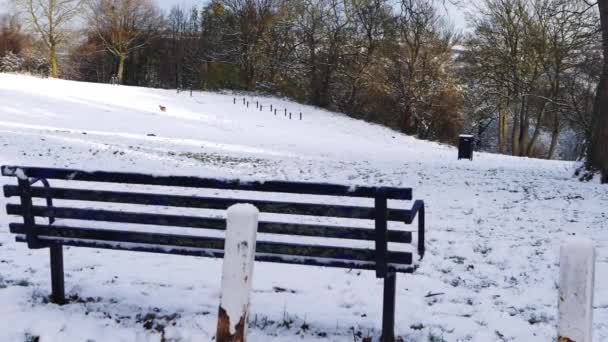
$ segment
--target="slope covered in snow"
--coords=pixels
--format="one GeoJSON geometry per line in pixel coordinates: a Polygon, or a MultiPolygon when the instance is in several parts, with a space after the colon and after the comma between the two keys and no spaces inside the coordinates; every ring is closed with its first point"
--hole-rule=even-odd
{"type": "MultiPolygon", "coordinates": [[[[581,183],[572,177],[576,163],[528,159],[479,153],[473,162],[456,160],[456,150],[448,146],[420,141],[385,128],[280,99],[248,96],[249,108],[241,104],[244,97],[211,93],[177,94],[172,91],[83,83],[0,74],[0,164],[46,166],[253,179],[279,179],[371,185],[386,184],[413,187],[415,198],[427,201],[428,252],[417,274],[398,277],[396,333],[405,341],[551,341],[555,338],[559,244],[571,234],[591,237],[598,246],[594,335],[597,341],[608,340],[608,278],[601,275],[608,270],[608,191],[599,185],[581,183]],[[262,112],[255,107],[256,100],[263,104],[262,112]],[[283,115],[292,111],[292,121],[283,115]],[[278,109],[276,117],[269,106],[278,109]]],[[[66,291],[75,297],[71,304],[61,307],[44,303],[50,288],[47,250],[29,250],[9,235],[4,210],[0,210],[0,317],[10,317],[0,341],[23,341],[26,336],[40,336],[42,341],[161,341],[210,341],[215,332],[221,267],[221,260],[69,248],[65,253],[66,291]]],[[[258,263],[254,270],[251,341],[360,341],[364,336],[378,336],[381,318],[381,283],[373,273],[258,263]]]]}

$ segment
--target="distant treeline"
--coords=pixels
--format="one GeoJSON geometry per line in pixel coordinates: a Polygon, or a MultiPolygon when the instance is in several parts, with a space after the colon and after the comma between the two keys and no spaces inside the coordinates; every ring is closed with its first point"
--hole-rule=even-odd
{"type": "Polygon", "coordinates": [[[482,149],[521,156],[574,159],[584,156],[594,128],[593,113],[595,92],[602,69],[602,49],[597,11],[581,0],[481,0],[470,21],[469,33],[457,34],[442,18],[444,2],[430,0],[214,0],[204,6],[187,9],[177,6],[165,14],[150,0],[68,0],[62,1],[14,0],[14,13],[4,17],[0,25],[0,67],[7,71],[27,70],[70,79],[163,88],[248,90],[292,98],[313,105],[344,112],[353,117],[382,124],[419,138],[452,143],[463,132],[475,134],[478,146],[482,149]],[[36,7],[48,2],[54,6],[55,20],[50,21],[44,10],[36,7]]]}

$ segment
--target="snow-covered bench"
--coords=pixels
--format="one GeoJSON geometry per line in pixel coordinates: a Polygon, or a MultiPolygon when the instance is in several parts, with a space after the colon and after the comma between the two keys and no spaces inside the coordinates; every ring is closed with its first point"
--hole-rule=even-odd
{"type": "Polygon", "coordinates": [[[412,190],[407,188],[381,187],[358,187],[330,184],[285,182],[281,181],[251,182],[178,176],[158,176],[143,174],[26,167],[2,166],[2,176],[17,177],[17,185],[4,185],[4,197],[20,197],[20,203],[7,203],[7,214],[21,216],[24,223],[10,223],[10,231],[17,235],[17,241],[27,243],[30,249],[50,248],[51,264],[52,302],[64,304],[63,246],[85,247],[211,257],[223,257],[223,231],[225,227],[225,209],[236,203],[252,203],[262,212],[258,227],[256,261],[368,270],[374,270],[378,278],[384,278],[383,307],[383,340],[392,341],[394,324],[396,273],[413,273],[424,254],[424,203],[416,200],[411,209],[388,209],[388,200],[412,200],[412,190]],[[417,215],[419,220],[417,234],[403,229],[403,223],[411,224],[417,215]],[[36,218],[48,218],[48,224],[36,222],[36,218]],[[59,187],[51,187],[48,180],[53,180],[59,187]],[[53,206],[53,201],[61,201],[61,205],[53,206]],[[174,229],[170,233],[161,229],[174,229]]]}

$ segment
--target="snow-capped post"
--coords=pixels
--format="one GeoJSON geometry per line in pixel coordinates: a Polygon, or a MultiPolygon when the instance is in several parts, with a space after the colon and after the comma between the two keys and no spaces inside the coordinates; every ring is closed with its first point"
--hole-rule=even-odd
{"type": "Polygon", "coordinates": [[[245,342],[247,337],[247,322],[249,311],[249,300],[252,284],[252,280],[259,212],[257,208],[249,204],[237,204],[228,208],[221,287],[220,305],[219,309],[216,342],[245,342]]]}
{"type": "Polygon", "coordinates": [[[592,342],[592,325],[593,303],[595,260],[595,250],[592,240],[584,238],[575,238],[564,243],[560,250],[560,268],[558,310],[558,342],[592,342]]]}

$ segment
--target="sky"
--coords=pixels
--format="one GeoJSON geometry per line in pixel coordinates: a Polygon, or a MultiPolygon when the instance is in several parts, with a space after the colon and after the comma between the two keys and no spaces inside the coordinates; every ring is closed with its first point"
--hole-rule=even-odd
{"type": "MultiPolygon", "coordinates": [[[[453,5],[446,1],[446,7],[441,6],[440,13],[446,17],[447,21],[453,24],[456,29],[460,30],[464,30],[466,27],[466,22],[464,12],[464,10],[453,5]]],[[[206,0],[155,0],[163,9],[170,9],[174,5],[182,5],[185,7],[190,7],[194,5],[201,5],[207,2],[206,0]]]]}
{"type": "Polygon", "coordinates": [[[447,5],[440,10],[440,13],[445,16],[448,21],[453,24],[456,29],[465,31],[466,27],[465,10],[456,6],[452,5],[448,3],[447,5]]]}
{"type": "MultiPolygon", "coordinates": [[[[440,13],[445,16],[448,21],[454,24],[455,28],[460,30],[464,30],[466,26],[465,18],[463,10],[452,5],[448,4],[440,9],[440,13]]],[[[182,5],[185,7],[190,7],[194,5],[200,6],[207,2],[207,0],[156,0],[160,7],[167,10],[171,8],[174,5],[182,5]]],[[[0,13],[6,12],[8,7],[8,0],[0,0],[0,13]]]]}
{"type": "Polygon", "coordinates": [[[185,7],[191,7],[194,5],[200,6],[208,2],[205,0],[156,0],[156,4],[157,3],[164,9],[169,9],[174,5],[181,5],[185,7]]]}

